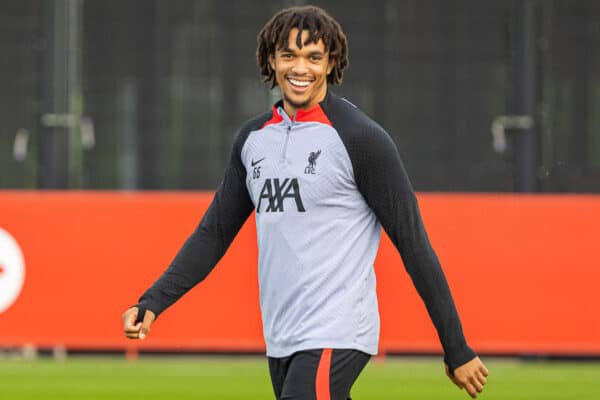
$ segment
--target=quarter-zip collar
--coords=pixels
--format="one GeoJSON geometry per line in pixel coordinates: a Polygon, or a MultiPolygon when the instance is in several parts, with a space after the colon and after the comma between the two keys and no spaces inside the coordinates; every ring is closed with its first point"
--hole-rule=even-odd
{"type": "Polygon", "coordinates": [[[288,114],[284,110],[283,106],[277,106],[276,111],[282,119],[286,126],[291,127],[295,123],[296,119],[296,114],[294,114],[293,118],[290,118],[288,114]]]}
{"type": "Polygon", "coordinates": [[[284,122],[286,126],[290,127],[297,123],[308,122],[318,122],[332,126],[331,122],[323,110],[321,105],[329,100],[329,96],[334,96],[328,92],[324,100],[321,102],[308,109],[297,109],[293,117],[291,119],[285,111],[283,107],[283,100],[278,101],[272,108],[272,118],[263,125],[263,127],[273,124],[284,122]]]}

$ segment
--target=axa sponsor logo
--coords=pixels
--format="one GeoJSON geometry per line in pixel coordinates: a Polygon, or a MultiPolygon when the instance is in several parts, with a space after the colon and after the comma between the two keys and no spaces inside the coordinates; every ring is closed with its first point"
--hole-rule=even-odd
{"type": "Polygon", "coordinates": [[[260,192],[258,204],[256,208],[257,213],[263,212],[285,212],[286,199],[288,205],[295,205],[297,212],[306,212],[303,204],[300,192],[300,187],[297,178],[287,178],[283,179],[275,178],[266,178],[262,188],[260,192]]]}
{"type": "Polygon", "coordinates": [[[25,275],[25,264],[23,254],[16,240],[6,231],[0,228],[0,313],[6,311],[17,299],[23,287],[25,275]]]}

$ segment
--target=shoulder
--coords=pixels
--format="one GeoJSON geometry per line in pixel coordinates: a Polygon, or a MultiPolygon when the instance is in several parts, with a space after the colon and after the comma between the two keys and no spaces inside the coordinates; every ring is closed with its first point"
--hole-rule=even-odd
{"type": "Polygon", "coordinates": [[[375,151],[376,152],[389,150],[396,151],[396,145],[388,133],[380,125],[347,99],[328,93],[327,97],[322,104],[322,108],[336,130],[352,156],[356,151],[365,152],[375,151]]]}
{"type": "Polygon", "coordinates": [[[234,145],[238,150],[240,150],[251,132],[261,129],[267,121],[268,121],[272,118],[273,114],[272,110],[253,117],[244,122],[241,126],[237,133],[234,145]]]}
{"type": "Polygon", "coordinates": [[[352,131],[361,130],[385,131],[382,127],[349,100],[329,92],[325,100],[322,104],[322,108],[336,129],[348,130],[352,131]]]}
{"type": "Polygon", "coordinates": [[[265,123],[271,119],[273,114],[272,110],[269,111],[253,117],[249,119],[242,124],[240,129],[240,133],[245,132],[249,132],[260,129],[265,123]]]}

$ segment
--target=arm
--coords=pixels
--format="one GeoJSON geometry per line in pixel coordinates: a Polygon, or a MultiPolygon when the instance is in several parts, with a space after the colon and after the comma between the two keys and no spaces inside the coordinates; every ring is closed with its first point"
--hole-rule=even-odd
{"type": "Polygon", "coordinates": [[[466,342],[459,317],[446,279],[438,259],[430,243],[421,218],[417,200],[395,145],[387,133],[375,125],[359,146],[363,155],[353,162],[356,182],[361,192],[401,255],[406,269],[426,307],[436,329],[444,351],[444,359],[449,377],[458,387],[466,389],[473,398],[483,390],[487,374],[487,369],[466,342]]]}
{"type": "MultiPolygon", "coordinates": [[[[169,267],[163,274],[141,297],[138,304],[138,308],[152,310],[157,317],[167,308],[208,275],[224,254],[239,230],[253,209],[253,205],[248,195],[245,185],[245,171],[241,165],[241,161],[232,160],[226,172],[225,176],[214,197],[212,202],[198,226],[179,251],[169,267]]],[[[233,154],[231,158],[239,158],[239,154],[233,154]]]]}
{"type": "Polygon", "coordinates": [[[234,145],[224,177],[209,207],[198,226],[181,248],[168,268],[162,275],[141,297],[137,305],[128,309],[123,316],[125,335],[130,338],[143,338],[148,333],[151,323],[166,309],[207,276],[225,253],[235,236],[254,208],[245,185],[246,171],[240,159],[241,150],[249,128],[239,134],[234,145]]]}
{"type": "Polygon", "coordinates": [[[445,360],[451,371],[475,357],[475,353],[466,344],[458,314],[447,282],[437,257],[430,243],[422,222],[417,200],[394,143],[387,133],[373,123],[366,135],[356,136],[355,145],[360,156],[353,157],[353,167],[358,187],[402,257],[405,267],[425,305],[438,333],[445,355],[445,360]]]}

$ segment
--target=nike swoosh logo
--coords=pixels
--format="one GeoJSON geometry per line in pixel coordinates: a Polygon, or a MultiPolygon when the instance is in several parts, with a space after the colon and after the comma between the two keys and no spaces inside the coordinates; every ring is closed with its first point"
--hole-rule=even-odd
{"type": "Polygon", "coordinates": [[[251,162],[252,167],[256,166],[258,164],[263,161],[266,157],[264,157],[261,159],[256,161],[256,163],[253,159],[251,162]]]}

